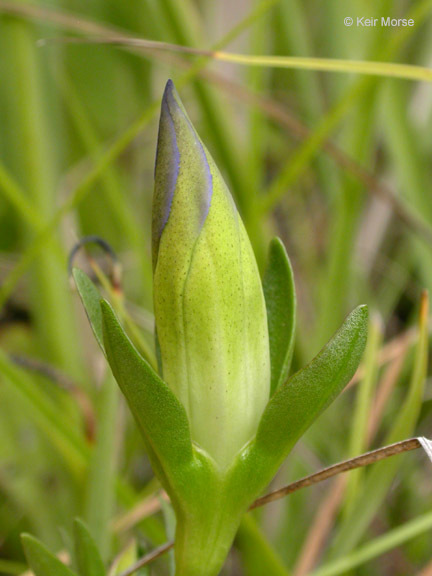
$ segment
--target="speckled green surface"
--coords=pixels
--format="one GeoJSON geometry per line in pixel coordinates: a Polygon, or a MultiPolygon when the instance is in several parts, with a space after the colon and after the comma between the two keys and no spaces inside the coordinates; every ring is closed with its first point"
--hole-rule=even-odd
{"type": "Polygon", "coordinates": [[[252,438],[269,397],[270,383],[270,364],[266,310],[259,274],[250,242],[230,194],[218,169],[193,128],[172,85],[168,83],[163,99],[157,158],[153,226],[154,288],[154,308],[164,379],[182,402],[189,417],[193,440],[209,453],[221,467],[226,467],[243,445],[252,438]]]}

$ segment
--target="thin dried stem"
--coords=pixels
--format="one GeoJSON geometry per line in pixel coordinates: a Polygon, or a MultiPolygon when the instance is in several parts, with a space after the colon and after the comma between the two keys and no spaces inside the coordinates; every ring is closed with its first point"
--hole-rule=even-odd
{"type": "Polygon", "coordinates": [[[168,52],[208,57],[213,59],[219,53],[211,50],[200,49],[164,42],[149,40],[142,38],[131,37],[119,34],[115,34],[111,36],[104,34],[102,38],[98,37],[74,37],[68,36],[49,38],[45,38],[38,41],[38,45],[42,46],[50,44],[69,44],[92,45],[114,45],[126,48],[137,48],[145,50],[168,52]]]}
{"type": "Polygon", "coordinates": [[[420,441],[416,438],[413,438],[399,442],[371,451],[359,456],[328,467],[318,472],[303,478],[297,481],[257,499],[253,504],[250,509],[259,507],[280,499],[292,493],[323,481],[342,473],[361,467],[366,466],[387,458],[401,453],[418,449],[421,445],[420,441]]]}
{"type": "Polygon", "coordinates": [[[130,37],[116,35],[109,37],[87,37],[83,38],[69,37],[58,37],[54,39],[44,39],[42,43],[64,43],[106,45],[117,45],[126,49],[131,47],[143,50],[160,51],[210,58],[214,60],[244,66],[270,68],[310,70],[337,73],[352,73],[430,82],[432,81],[432,70],[426,67],[415,65],[390,62],[366,61],[356,60],[303,57],[295,56],[253,55],[195,48],[166,42],[154,41],[143,38],[130,37]]]}
{"type": "MultiPolygon", "coordinates": [[[[63,38],[59,41],[93,44],[111,44],[150,50],[175,52],[198,56],[202,56],[225,62],[230,62],[241,65],[283,68],[293,68],[319,70],[331,72],[342,72],[355,73],[428,81],[432,81],[432,70],[426,67],[390,62],[378,62],[337,59],[295,57],[273,56],[259,56],[228,53],[217,50],[198,49],[164,42],[151,41],[146,39],[134,37],[128,34],[121,34],[114,29],[109,35],[102,31],[104,38],[100,38],[102,27],[95,23],[83,21],[78,21],[79,28],[74,30],[88,34],[96,34],[96,37],[76,38],[63,38]]],[[[17,6],[15,2],[0,0],[0,8],[3,12],[47,21],[72,28],[73,24],[73,16],[59,12],[55,12],[48,9],[30,6],[17,6]]]]}

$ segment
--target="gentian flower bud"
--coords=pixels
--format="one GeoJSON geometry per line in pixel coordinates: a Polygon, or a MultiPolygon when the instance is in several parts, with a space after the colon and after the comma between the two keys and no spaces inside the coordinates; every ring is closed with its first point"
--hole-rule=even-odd
{"type": "Polygon", "coordinates": [[[235,455],[255,434],[260,418],[269,398],[270,384],[269,343],[266,310],[260,277],[249,239],[229,191],[216,165],[190,122],[173,84],[168,81],[162,103],[156,162],[152,233],[154,280],[154,307],[162,376],[185,407],[189,419],[193,441],[210,455],[222,469],[231,463],[235,455]]]}
{"type": "Polygon", "coordinates": [[[262,286],[249,240],[229,192],[215,164],[193,127],[170,81],[163,97],[156,162],[152,241],[156,341],[159,358],[159,374],[132,343],[109,303],[101,300],[97,289],[83,272],[75,269],[74,277],[96,337],[142,433],[153,469],[170,498],[176,517],[175,555],[177,576],[216,576],[220,571],[244,514],[257,496],[263,491],[300,437],[349,382],[358,366],[365,345],[368,319],[367,307],[360,306],[349,315],[337,333],[308,365],[289,377],[294,339],[296,300],[292,270],[283,243],[277,238],[270,243],[268,264],[262,286]]]}

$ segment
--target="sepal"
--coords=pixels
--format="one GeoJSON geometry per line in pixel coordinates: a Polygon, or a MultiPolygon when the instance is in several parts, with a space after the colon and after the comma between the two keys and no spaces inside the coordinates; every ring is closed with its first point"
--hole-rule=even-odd
{"type": "Polygon", "coordinates": [[[241,486],[247,486],[248,494],[244,493],[244,498],[256,497],[270,482],[283,461],[302,435],[339,394],[351,379],[358,366],[366,344],[368,321],[368,311],[366,306],[358,306],[347,318],[341,327],[323,349],[307,366],[290,377],[286,383],[282,385],[269,402],[262,416],[255,439],[249,444],[239,456],[233,469],[231,480],[233,492],[241,496],[241,486]]]}
{"type": "Polygon", "coordinates": [[[72,273],[79,295],[85,310],[94,335],[103,353],[105,354],[103,339],[102,316],[100,304],[101,297],[99,291],[87,275],[81,270],[75,267],[72,272],[72,273]]]}
{"type": "Polygon", "coordinates": [[[271,368],[271,395],[287,380],[291,364],[294,344],[296,317],[296,295],[292,268],[285,248],[281,240],[276,237],[270,242],[268,264],[263,280],[263,288],[267,312],[270,348],[271,368]]]}
{"type": "Polygon", "coordinates": [[[186,413],[182,405],[166,384],[138,352],[124,331],[109,303],[103,300],[101,304],[104,344],[107,357],[113,373],[127,401],[131,411],[151,450],[156,457],[165,478],[170,485],[165,487],[171,492],[187,481],[185,477],[186,470],[195,463],[189,425],[186,413]]]}

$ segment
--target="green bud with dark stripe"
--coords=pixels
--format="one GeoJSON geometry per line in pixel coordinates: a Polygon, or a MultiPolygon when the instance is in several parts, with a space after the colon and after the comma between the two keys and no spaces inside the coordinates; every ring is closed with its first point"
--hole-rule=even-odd
{"type": "Polygon", "coordinates": [[[229,191],[211,156],[201,141],[186,113],[172,82],[167,83],[162,104],[155,174],[155,190],[153,206],[152,238],[154,278],[154,306],[163,377],[185,407],[190,423],[193,441],[213,457],[221,468],[227,468],[238,451],[254,436],[262,413],[269,398],[270,378],[269,344],[266,311],[260,277],[248,236],[229,191]]]}

